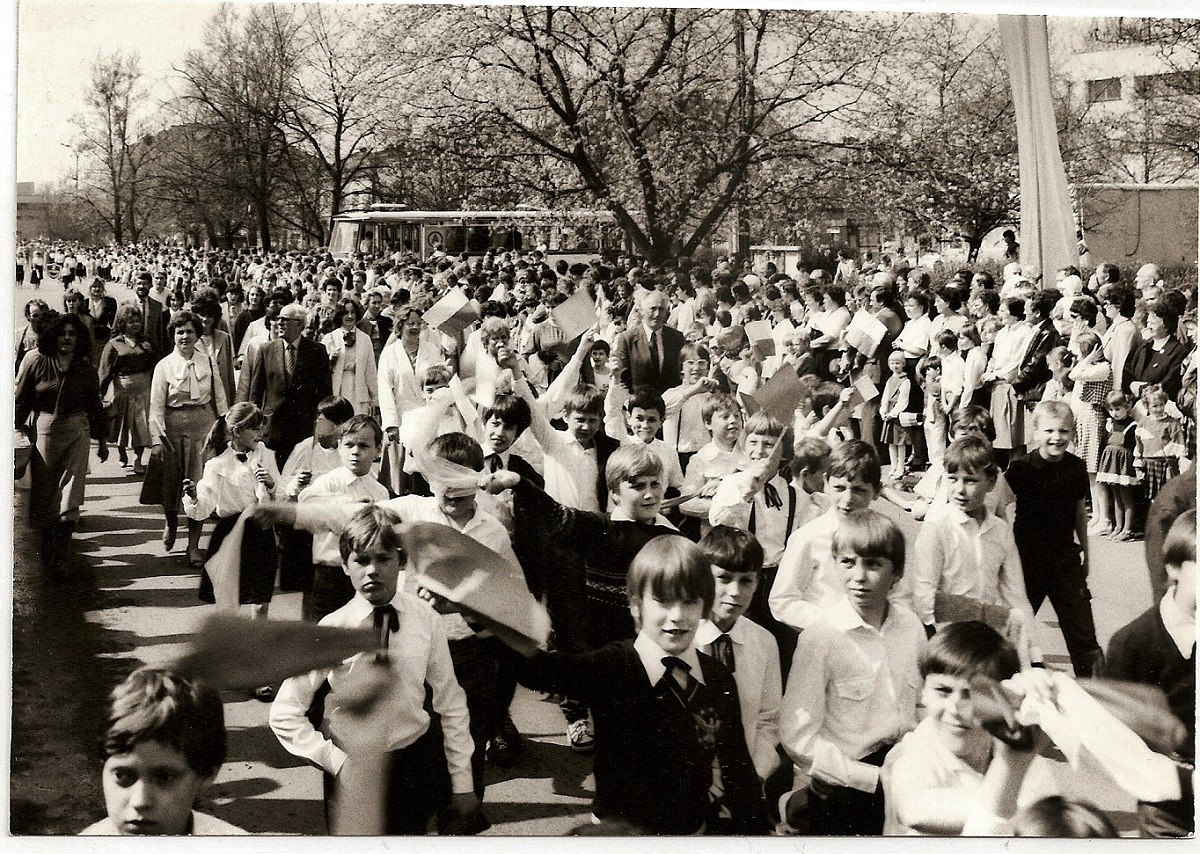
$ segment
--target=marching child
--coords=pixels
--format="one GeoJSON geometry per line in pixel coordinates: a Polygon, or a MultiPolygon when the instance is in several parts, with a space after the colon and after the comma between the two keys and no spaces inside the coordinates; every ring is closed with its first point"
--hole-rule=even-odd
{"type": "MultiPolygon", "coordinates": [[[[617,389],[624,390],[620,383],[610,385],[606,399],[606,410],[605,428],[607,433],[623,443],[639,442],[648,446],[662,460],[666,488],[677,493],[684,483],[683,473],[680,468],[678,452],[657,436],[668,412],[662,396],[651,389],[639,389],[625,399],[620,408],[613,405],[620,395],[617,389]]],[[[613,498],[610,492],[609,509],[613,507],[613,498]]]]}
{"type": "Polygon", "coordinates": [[[169,835],[224,836],[246,833],[242,829],[194,809],[195,802],[217,775],[226,757],[226,734],[221,696],[213,688],[162,667],[145,665],[132,672],[111,694],[100,744],[104,761],[102,780],[107,817],[83,830],[80,835],[169,835]]]}
{"type": "Polygon", "coordinates": [[[924,398],[923,422],[927,453],[930,463],[939,461],[946,450],[947,428],[947,419],[943,404],[943,389],[942,362],[938,356],[930,356],[920,362],[919,368],[924,398]]]}
{"type": "Polygon", "coordinates": [[[716,492],[722,478],[736,471],[746,460],[740,445],[743,428],[743,414],[737,399],[731,394],[718,392],[710,395],[702,407],[702,417],[711,439],[689,460],[682,489],[683,495],[694,496],[680,506],[681,512],[686,516],[707,520],[711,507],[711,499],[716,492]]]}

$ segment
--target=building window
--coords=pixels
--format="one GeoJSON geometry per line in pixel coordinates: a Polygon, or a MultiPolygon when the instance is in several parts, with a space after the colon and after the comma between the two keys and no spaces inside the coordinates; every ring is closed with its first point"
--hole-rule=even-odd
{"type": "Polygon", "coordinates": [[[1093,103],[1119,100],[1121,96],[1121,83],[1120,78],[1114,77],[1097,80],[1089,80],[1087,84],[1088,102],[1093,103]]]}

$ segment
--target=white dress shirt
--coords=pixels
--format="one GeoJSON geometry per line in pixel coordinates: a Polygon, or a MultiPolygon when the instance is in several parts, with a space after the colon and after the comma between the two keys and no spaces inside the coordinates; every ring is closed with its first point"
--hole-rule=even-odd
{"type": "Polygon", "coordinates": [[[880,630],[865,623],[846,598],[832,605],[824,615],[800,634],[794,660],[802,664],[792,668],[782,703],[780,722],[781,743],[803,773],[831,784],[873,793],[878,785],[880,768],[859,761],[884,745],[895,742],[916,725],[916,705],[921,687],[919,660],[927,640],[920,620],[905,607],[892,603],[880,630]]]}
{"type": "MultiPolygon", "coordinates": [[[[778,645],[769,631],[745,618],[738,618],[728,633],[734,650],[735,676],[746,743],[758,776],[764,780],[779,767],[780,761],[776,749],[779,743],[779,717],[782,695],[782,681],[778,645]]],[[[712,656],[712,644],[722,633],[711,620],[703,620],[695,637],[696,648],[712,656]]]]}
{"type": "Polygon", "coordinates": [[[790,498],[787,480],[777,475],[768,482],[777,492],[781,501],[781,507],[769,507],[766,501],[764,488],[757,491],[749,503],[744,498],[754,479],[753,472],[743,471],[724,477],[712,499],[708,520],[711,525],[725,525],[753,533],[763,547],[765,567],[776,567],[780,565],[787,540],[791,533],[816,518],[828,509],[828,504],[795,485],[790,498]],[[792,525],[788,527],[789,512],[792,516],[792,525]],[[754,529],[749,528],[753,512],[754,529]],[[788,506],[794,500],[794,507],[788,506]]]}
{"type": "MultiPolygon", "coordinates": [[[[347,468],[340,467],[315,478],[311,484],[299,493],[298,499],[300,503],[342,501],[351,507],[351,515],[367,503],[386,501],[390,493],[371,474],[356,476],[347,468]]],[[[339,543],[340,527],[337,531],[325,530],[313,534],[312,563],[340,567],[342,563],[339,543]]]]}
{"type": "Polygon", "coordinates": [[[271,499],[274,493],[256,479],[255,471],[259,466],[265,469],[278,489],[281,479],[273,453],[260,441],[253,449],[247,452],[245,461],[237,459],[238,451],[231,445],[222,453],[206,462],[201,480],[196,486],[197,498],[184,495],[182,500],[185,513],[192,520],[205,520],[215,513],[220,518],[238,515],[250,505],[271,499]]]}
{"type": "Polygon", "coordinates": [[[1195,616],[1185,613],[1179,606],[1174,598],[1174,587],[1172,587],[1160,602],[1159,611],[1166,631],[1185,660],[1191,656],[1195,646],[1196,636],[1196,623],[1195,616]]]}
{"type": "MultiPolygon", "coordinates": [[[[739,444],[732,449],[726,449],[711,440],[690,458],[685,474],[681,492],[685,495],[696,495],[710,480],[718,480],[734,473],[749,461],[739,444]]],[[[712,498],[707,497],[695,497],[681,504],[680,509],[685,515],[698,517],[707,520],[711,507],[712,498]]]]}
{"type": "Polygon", "coordinates": [[[282,491],[278,488],[276,493],[282,497],[295,498],[303,490],[298,481],[299,472],[306,470],[311,472],[313,480],[342,466],[341,458],[337,448],[324,448],[314,437],[307,437],[297,444],[289,454],[281,472],[284,484],[282,491]]]}
{"type": "MultiPolygon", "coordinates": [[[[431,719],[424,708],[426,682],[432,689],[434,710],[441,716],[444,744],[454,794],[473,791],[470,762],[473,751],[465,694],[456,680],[447,642],[434,609],[417,597],[399,590],[390,602],[398,610],[399,628],[389,642],[388,664],[395,677],[395,690],[388,694],[389,750],[398,750],[411,745],[427,731],[431,719]]],[[[339,704],[338,689],[355,668],[373,664],[375,653],[359,653],[332,670],[317,670],[284,681],[270,710],[269,723],[278,740],[289,753],[305,759],[336,776],[347,756],[340,744],[344,723],[339,704]],[[326,702],[325,720],[332,738],[315,729],[305,716],[318,689],[327,678],[332,688],[326,702]]],[[[357,594],[346,605],[323,618],[319,625],[357,628],[374,626],[374,609],[368,601],[357,594]]]]}

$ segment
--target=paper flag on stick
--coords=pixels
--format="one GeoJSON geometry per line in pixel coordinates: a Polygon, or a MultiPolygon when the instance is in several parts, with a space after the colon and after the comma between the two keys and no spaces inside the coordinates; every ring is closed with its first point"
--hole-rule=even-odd
{"type": "Polygon", "coordinates": [[[775,355],[776,351],[772,328],[769,322],[765,320],[759,320],[746,323],[744,329],[753,347],[757,348],[761,355],[765,357],[775,355]]]}
{"type": "Polygon", "coordinates": [[[786,425],[792,423],[796,408],[804,396],[804,389],[795,370],[779,370],[771,378],[754,393],[753,398],[758,407],[786,425]]]}
{"type": "Polygon", "coordinates": [[[451,602],[482,623],[494,634],[523,651],[532,651],[546,642],[550,630],[550,620],[546,611],[530,593],[521,570],[473,539],[448,526],[431,523],[413,523],[402,527],[400,533],[411,567],[416,571],[418,585],[451,602]]]}
{"type": "Polygon", "coordinates": [[[887,327],[873,315],[863,312],[858,312],[853,317],[846,331],[845,339],[847,344],[865,356],[873,356],[887,333],[887,327]]]}
{"type": "Polygon", "coordinates": [[[880,396],[879,390],[869,377],[864,374],[854,381],[853,386],[862,402],[868,402],[880,396]]]}
{"type": "Polygon", "coordinates": [[[595,324],[598,317],[597,307],[585,288],[581,288],[560,305],[551,310],[551,314],[556,324],[563,333],[566,342],[572,342],[595,324]]]}
{"type": "Polygon", "coordinates": [[[451,336],[456,335],[480,317],[478,309],[461,288],[456,287],[451,289],[426,312],[423,319],[431,327],[451,336]]]}
{"type": "Polygon", "coordinates": [[[240,573],[241,555],[245,526],[253,509],[253,504],[241,514],[215,554],[206,562],[205,567],[213,586],[215,601],[218,608],[234,610],[238,609],[240,598],[240,573]]]}
{"type": "Polygon", "coordinates": [[[322,668],[331,668],[358,653],[376,649],[377,639],[373,630],[327,627],[301,621],[253,620],[229,614],[211,615],[193,636],[186,652],[174,665],[179,670],[203,679],[219,689],[248,689],[277,683],[286,678],[322,668]]]}

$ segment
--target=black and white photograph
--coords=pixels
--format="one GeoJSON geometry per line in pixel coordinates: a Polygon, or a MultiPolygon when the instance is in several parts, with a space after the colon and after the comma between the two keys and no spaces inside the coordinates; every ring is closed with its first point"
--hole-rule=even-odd
{"type": "MultiPolygon", "coordinates": [[[[297,837],[360,837],[334,850],[398,850],[386,837],[454,836],[454,850],[502,850],[512,837],[729,837],[716,850],[878,849],[898,837],[970,837],[979,850],[1002,850],[1016,838],[1177,838],[1195,836],[1197,263],[1200,255],[1200,12],[1182,3],[803,2],[608,3],[220,2],[213,0],[14,0],[9,6],[9,235],[13,488],[7,837],[14,850],[101,849],[75,836],[196,836],[239,850],[289,850],[297,837]]],[[[602,842],[535,840],[537,851],[592,850],[602,842]]]]}

